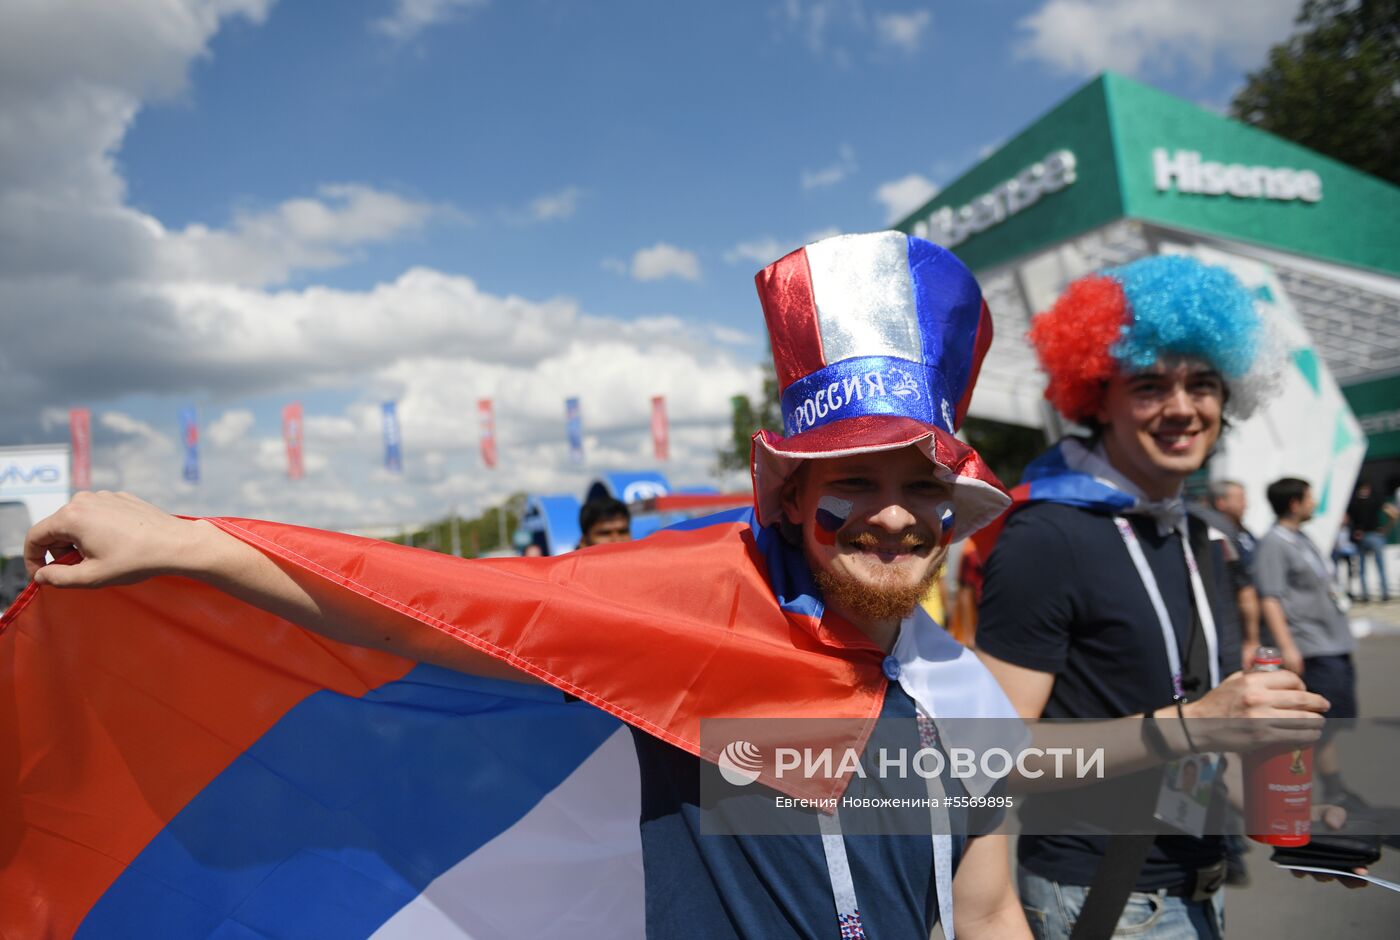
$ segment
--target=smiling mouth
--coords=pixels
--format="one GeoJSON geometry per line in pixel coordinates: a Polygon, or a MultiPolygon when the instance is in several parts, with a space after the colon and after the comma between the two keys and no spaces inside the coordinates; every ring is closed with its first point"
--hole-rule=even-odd
{"type": "Polygon", "coordinates": [[[1200,432],[1196,431],[1176,431],[1172,432],[1158,432],[1151,435],[1153,439],[1162,451],[1168,454],[1185,453],[1190,450],[1200,432]]]}
{"type": "Polygon", "coordinates": [[[926,554],[934,543],[912,533],[907,534],[894,542],[883,541],[869,533],[861,533],[845,541],[849,546],[864,554],[878,559],[883,563],[892,563],[926,554]]]}

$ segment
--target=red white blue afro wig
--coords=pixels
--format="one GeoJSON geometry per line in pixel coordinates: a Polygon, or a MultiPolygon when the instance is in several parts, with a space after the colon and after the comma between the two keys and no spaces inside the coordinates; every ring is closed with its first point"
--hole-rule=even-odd
{"type": "Polygon", "coordinates": [[[1049,379],[1045,396],[1061,414],[1073,421],[1088,422],[1098,413],[1107,382],[1116,374],[1149,368],[1162,357],[1181,356],[1203,359],[1219,371],[1229,388],[1228,414],[1243,419],[1253,411],[1273,380],[1272,355],[1265,355],[1266,335],[1251,295],[1230,272],[1181,254],[1149,257],[1073,281],[1050,309],[1034,317],[1028,336],[1049,379]]]}

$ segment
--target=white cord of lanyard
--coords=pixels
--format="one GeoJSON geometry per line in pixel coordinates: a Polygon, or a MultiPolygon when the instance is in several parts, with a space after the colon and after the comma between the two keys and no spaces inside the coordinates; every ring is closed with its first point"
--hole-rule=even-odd
{"type": "MultiPolygon", "coordinates": [[[[934,882],[941,924],[946,940],[955,940],[953,908],[953,842],[945,788],[939,775],[926,775],[925,779],[930,811],[934,882]]],[[[829,815],[817,813],[819,827],[842,940],[858,940],[866,937],[850,870],[838,810],[829,815]]],[[[919,704],[917,719],[921,747],[937,748],[937,733],[932,714],[919,704]]]]}
{"type": "MultiPolygon", "coordinates": [[[[1115,516],[1114,521],[1149,597],[1158,619],[1171,674],[1174,701],[1184,700],[1183,671],[1176,634],[1157,582],[1130,522],[1122,516],[1115,516]]],[[[1183,519],[1175,528],[1180,540],[1191,583],[1193,605],[1206,640],[1209,672],[1209,685],[1212,689],[1219,684],[1218,643],[1213,616],[1195,558],[1190,548],[1186,523],[1183,519]]]]}

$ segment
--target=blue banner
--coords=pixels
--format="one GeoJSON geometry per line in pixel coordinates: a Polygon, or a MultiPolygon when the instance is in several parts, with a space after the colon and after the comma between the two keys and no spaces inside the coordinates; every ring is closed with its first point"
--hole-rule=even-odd
{"type": "Polygon", "coordinates": [[[566,427],[570,450],[570,459],[574,464],[581,465],[584,461],[584,451],[580,404],[579,397],[566,398],[566,427]]]}
{"type": "Polygon", "coordinates": [[[188,483],[198,483],[200,479],[198,444],[198,429],[196,409],[192,406],[184,406],[180,412],[181,438],[184,449],[184,456],[182,478],[188,483]]]}
{"type": "Polygon", "coordinates": [[[382,403],[382,422],[384,449],[384,466],[390,473],[402,473],[402,459],[400,429],[397,414],[395,401],[391,400],[382,403]]]}

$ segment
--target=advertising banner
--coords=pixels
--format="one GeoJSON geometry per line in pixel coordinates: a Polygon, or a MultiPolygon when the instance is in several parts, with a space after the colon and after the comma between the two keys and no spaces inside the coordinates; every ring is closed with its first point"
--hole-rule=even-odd
{"type": "Polygon", "coordinates": [[[72,489],[76,490],[91,490],[90,410],[85,408],[72,408],[70,412],[71,468],[72,489]]]}
{"type": "Polygon", "coordinates": [[[182,477],[185,482],[198,483],[200,479],[197,412],[193,406],[184,406],[180,412],[181,440],[183,444],[183,462],[182,477]]]}
{"type": "Polygon", "coordinates": [[[496,469],[498,456],[495,434],[495,425],[493,405],[491,398],[484,398],[478,400],[478,413],[481,457],[484,466],[489,469],[496,469]]]}
{"type": "Polygon", "coordinates": [[[402,460],[400,428],[396,408],[396,401],[390,400],[382,403],[382,425],[384,449],[384,463],[385,469],[392,473],[402,473],[402,460]]]}
{"type": "Polygon", "coordinates": [[[581,466],[584,462],[584,450],[581,418],[580,401],[578,397],[572,397],[565,400],[566,420],[566,428],[570,451],[570,459],[573,464],[581,466]]]}
{"type": "Polygon", "coordinates": [[[290,480],[301,480],[304,475],[303,452],[303,424],[302,407],[299,402],[293,402],[284,406],[282,413],[283,434],[287,458],[287,475],[290,480]]]}
{"type": "Polygon", "coordinates": [[[669,428],[664,396],[652,396],[651,429],[655,458],[660,461],[665,461],[669,459],[669,428]]]}

